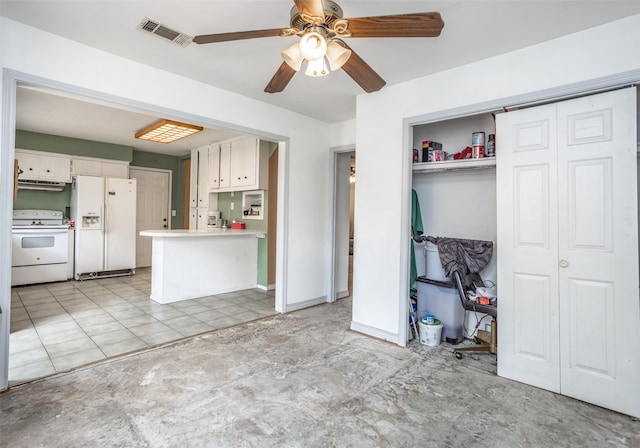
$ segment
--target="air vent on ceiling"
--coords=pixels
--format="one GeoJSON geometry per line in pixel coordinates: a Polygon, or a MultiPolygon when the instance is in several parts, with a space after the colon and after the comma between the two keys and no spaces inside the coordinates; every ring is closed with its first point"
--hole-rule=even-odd
{"type": "Polygon", "coordinates": [[[152,19],[145,17],[137,28],[142,31],[150,33],[163,39],[168,40],[177,45],[184,47],[188,46],[192,41],[194,37],[167,27],[152,19]]]}

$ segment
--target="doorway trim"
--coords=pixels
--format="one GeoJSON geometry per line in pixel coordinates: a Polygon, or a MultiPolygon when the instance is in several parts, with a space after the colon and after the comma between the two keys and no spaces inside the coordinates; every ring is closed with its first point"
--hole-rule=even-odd
{"type": "Polygon", "coordinates": [[[355,143],[348,145],[340,146],[330,148],[331,154],[331,179],[330,186],[331,208],[331,219],[329,224],[330,230],[329,246],[328,250],[329,254],[328,271],[328,279],[327,283],[328,287],[327,302],[332,303],[337,300],[337,292],[335,291],[336,281],[336,227],[336,221],[338,214],[337,209],[338,205],[337,190],[336,185],[338,178],[338,156],[343,153],[356,152],[355,143]]]}
{"type": "MultiPolygon", "coordinates": [[[[248,128],[201,116],[178,111],[109,94],[9,69],[2,68],[2,91],[0,95],[2,114],[0,125],[0,201],[0,247],[11,247],[11,220],[13,204],[13,163],[15,156],[16,93],[18,84],[24,84],[52,89],[84,97],[90,100],[102,101],[115,107],[156,114],[170,118],[202,125],[223,128],[255,136],[279,144],[278,217],[277,232],[277,284],[275,300],[275,310],[282,313],[287,311],[287,289],[288,243],[287,232],[289,211],[288,196],[289,174],[289,137],[248,128]]],[[[10,340],[11,272],[11,255],[10,251],[0,251],[0,292],[0,307],[2,312],[0,316],[0,391],[8,389],[9,346],[10,340]]]]}

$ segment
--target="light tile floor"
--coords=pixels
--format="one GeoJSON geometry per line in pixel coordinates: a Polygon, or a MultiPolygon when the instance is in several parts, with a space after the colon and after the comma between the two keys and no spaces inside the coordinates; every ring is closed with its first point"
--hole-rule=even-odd
{"type": "Polygon", "coordinates": [[[9,385],[12,386],[103,359],[183,338],[276,314],[273,291],[252,289],[161,305],[150,299],[150,268],[141,268],[133,276],[21,286],[12,288],[9,370],[9,385]]]}

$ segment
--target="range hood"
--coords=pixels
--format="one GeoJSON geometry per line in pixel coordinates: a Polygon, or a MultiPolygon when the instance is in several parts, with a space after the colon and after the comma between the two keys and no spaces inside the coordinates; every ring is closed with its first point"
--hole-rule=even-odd
{"type": "Polygon", "coordinates": [[[39,180],[18,180],[18,190],[29,190],[52,191],[63,191],[67,183],[61,182],[47,181],[39,180]]]}

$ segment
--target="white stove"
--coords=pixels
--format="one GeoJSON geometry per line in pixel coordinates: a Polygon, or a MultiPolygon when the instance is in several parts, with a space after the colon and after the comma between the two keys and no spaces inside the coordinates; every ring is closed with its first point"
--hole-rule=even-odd
{"type": "Polygon", "coordinates": [[[28,209],[30,210],[14,210],[13,215],[12,238],[12,269],[11,282],[12,286],[46,282],[67,281],[68,247],[68,225],[63,224],[63,215],[60,211],[28,209]]]}
{"type": "Polygon", "coordinates": [[[63,215],[61,211],[45,210],[36,210],[29,209],[25,210],[13,210],[13,217],[12,228],[28,228],[41,229],[64,228],[69,227],[65,224],[63,224],[63,215]]]}

